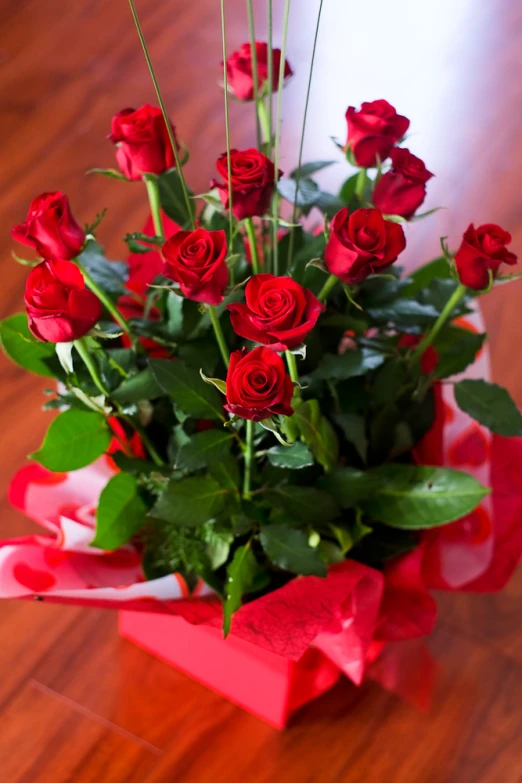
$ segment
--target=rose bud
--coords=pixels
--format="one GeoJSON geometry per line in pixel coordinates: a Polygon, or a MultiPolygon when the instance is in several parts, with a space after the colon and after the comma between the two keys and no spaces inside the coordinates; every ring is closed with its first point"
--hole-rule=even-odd
{"type": "Polygon", "coordinates": [[[25,301],[29,327],[32,333],[37,339],[54,343],[74,341],[84,336],[96,323],[102,315],[102,306],[96,295],[86,288],[82,273],[73,262],[65,260],[46,260],[34,267],[26,280],[25,301]]]}
{"type": "Polygon", "coordinates": [[[42,193],[31,202],[25,222],[12,228],[12,237],[16,240],[35,249],[39,255],[45,258],[51,258],[67,260],[74,258],[81,252],[85,241],[85,233],[72,215],[67,197],[58,191],[51,193],[42,193]]]}
{"type": "Polygon", "coordinates": [[[374,189],[373,200],[375,207],[385,214],[397,215],[410,219],[423,202],[426,195],[426,182],[434,175],[427,170],[423,161],[404,148],[393,148],[390,153],[393,168],[381,177],[374,189]]]}
{"type": "Polygon", "coordinates": [[[202,228],[191,231],[180,231],[173,235],[162,247],[162,252],[165,262],[162,275],[179,284],[182,294],[189,299],[211,305],[219,305],[223,300],[223,294],[229,280],[229,271],[225,261],[227,254],[226,236],[224,230],[208,231],[202,228]]]}
{"type": "Polygon", "coordinates": [[[291,416],[293,412],[291,401],[293,394],[293,384],[285,368],[284,362],[280,355],[271,349],[259,346],[249,352],[246,348],[232,352],[226,382],[226,394],[227,402],[224,407],[229,412],[245,419],[260,421],[276,414],[291,416]]]}
{"type": "Polygon", "coordinates": [[[486,289],[489,285],[491,272],[492,279],[496,278],[501,262],[513,266],[517,261],[517,256],[505,248],[512,240],[511,234],[494,224],[484,224],[475,229],[474,225],[470,224],[464,235],[459,249],[455,255],[455,262],[458,275],[461,283],[471,289],[480,290],[486,289]]]}
{"type": "MultiPolygon", "coordinates": [[[[253,79],[253,65],[250,43],[244,43],[239,50],[231,54],[227,61],[227,80],[230,91],[238,99],[244,101],[250,101],[254,99],[253,79]]],[[[256,50],[258,83],[257,88],[259,95],[268,84],[268,44],[256,41],[256,50]]],[[[273,49],[272,56],[273,67],[272,71],[273,83],[270,92],[277,91],[279,84],[279,74],[281,59],[281,49],[273,49]]],[[[285,59],[284,74],[284,80],[292,76],[293,72],[288,62],[285,59]]]]}
{"type": "Polygon", "coordinates": [[[358,209],[350,215],[348,208],[343,208],[334,216],[331,227],[331,233],[324,254],[325,263],[329,271],[348,284],[360,283],[371,274],[379,272],[393,264],[406,245],[403,229],[399,224],[384,219],[380,211],[373,209],[358,209]]]}
{"type": "MultiPolygon", "coordinates": [[[[175,166],[175,158],[162,111],[158,108],[146,104],[137,110],[129,108],[122,110],[112,118],[111,132],[108,137],[117,147],[116,156],[119,167],[126,178],[130,180],[140,180],[144,174],[154,174],[159,175],[175,166]]],[[[174,126],[171,124],[178,151],[179,147],[176,136],[174,126]]]]}
{"type": "Polygon", "coordinates": [[[270,347],[276,351],[285,351],[296,347],[302,343],[306,336],[314,327],[320,314],[325,308],[311,292],[289,277],[277,277],[271,274],[259,274],[252,277],[247,284],[245,290],[246,303],[233,303],[227,306],[230,313],[231,322],[234,330],[239,336],[270,347]]]}
{"type": "MultiPolygon", "coordinates": [[[[275,183],[275,169],[272,161],[256,149],[252,148],[243,151],[231,150],[232,198],[232,212],[237,221],[254,216],[261,216],[268,211],[275,183]]],[[[228,160],[225,152],[218,160],[216,165],[219,175],[224,179],[224,183],[218,183],[214,179],[211,183],[211,187],[217,187],[223,204],[228,210],[229,202],[228,173],[228,160]]]]}
{"type": "Polygon", "coordinates": [[[377,165],[377,157],[382,163],[388,156],[392,148],[405,134],[410,124],[409,120],[405,117],[397,114],[396,109],[383,99],[370,102],[363,102],[359,111],[351,106],[347,109],[346,116],[348,132],[345,148],[351,150],[358,166],[363,167],[372,167],[377,165]]]}

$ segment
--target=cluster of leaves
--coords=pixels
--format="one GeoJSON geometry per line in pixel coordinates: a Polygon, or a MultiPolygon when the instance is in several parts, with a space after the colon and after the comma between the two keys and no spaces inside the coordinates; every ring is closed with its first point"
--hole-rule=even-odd
{"type": "MultiPolygon", "coordinates": [[[[28,330],[26,315],[17,314],[0,323],[0,339],[7,355],[25,369],[60,382],[59,390],[52,389],[46,407],[60,409],[34,459],[52,471],[76,470],[93,462],[115,442],[110,417],[117,418],[126,434],[113,458],[120,470],[108,483],[100,497],[94,546],[110,551],[131,540],[143,551],[144,570],[149,579],[180,570],[191,584],[201,577],[224,598],[225,631],[241,602],[276,588],[297,574],[324,576],[328,565],[349,557],[379,568],[390,558],[417,546],[421,530],[451,522],[471,511],[488,491],[465,472],[415,465],[411,452],[434,422],[434,382],[459,374],[473,361],[485,338],[454,325],[444,325],[433,344],[439,359],[430,376],[422,373],[403,335],[421,336],[435,323],[456,286],[443,257],[406,278],[395,272],[370,278],[349,292],[339,285],[329,298],[328,309],[308,338],[305,355],[298,358],[301,387],[295,390],[293,417],[276,422],[289,446],[280,444],[265,427],[255,424],[252,492],[245,496],[242,488],[245,440],[243,420],[230,421],[223,410],[223,396],[201,376],[224,378],[227,371],[211,333],[211,320],[204,308],[161,287],[161,278],[146,298],[143,317],[130,321],[135,339],[128,345],[121,344],[121,329],[107,317],[98,331],[85,339],[107,394],[100,394],[75,347],[37,342],[28,330]],[[131,435],[134,427],[153,445],[156,459],[133,452],[131,435]],[[164,358],[152,358],[139,340],[152,339],[167,352],[164,358]],[[159,321],[146,317],[152,305],[160,312],[159,321]]],[[[481,423],[502,435],[522,435],[522,418],[505,391],[484,381],[462,380],[454,385],[458,405],[481,423]]],[[[328,163],[303,166],[297,185],[296,172],[278,184],[281,197],[296,202],[301,213],[318,208],[328,217],[342,205],[364,197],[364,183],[348,180],[337,198],[322,192],[311,176],[328,163]]],[[[279,240],[280,268],[317,294],[327,279],[319,261],[327,238],[296,228],[291,259],[288,233],[279,240]]],[[[125,292],[126,264],[107,260],[101,247],[91,238],[79,260],[112,302],[125,292]]],[[[190,224],[177,173],[172,170],[158,179],[164,211],[182,227],[190,224]]],[[[236,286],[217,311],[231,351],[244,344],[231,329],[224,305],[243,295],[236,286]]],[[[243,238],[238,231],[231,254],[239,284],[249,275],[243,238]]],[[[199,221],[208,229],[227,228],[227,219],[209,198],[199,221]]],[[[131,251],[149,252],[160,240],[135,233],[127,238],[131,251]]],[[[468,313],[469,301],[463,298],[451,317],[468,313]]]]}

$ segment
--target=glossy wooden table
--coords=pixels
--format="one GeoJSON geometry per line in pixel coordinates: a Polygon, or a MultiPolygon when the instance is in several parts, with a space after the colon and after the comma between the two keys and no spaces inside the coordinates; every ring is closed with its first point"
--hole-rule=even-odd
{"type": "MultiPolygon", "coordinates": [[[[114,613],[15,601],[0,604],[0,780],[5,783],[151,783],[321,782],[358,783],[518,783],[522,778],[522,580],[520,573],[501,596],[440,596],[440,621],[429,644],[441,667],[431,712],[426,716],[370,683],[357,690],[346,681],[299,713],[286,733],[276,732],[117,637],[114,613]]],[[[329,135],[343,136],[346,105],[385,96],[412,120],[411,147],[438,176],[430,183],[428,207],[444,204],[450,208],[408,230],[408,260],[414,264],[436,255],[441,234],[455,244],[470,220],[500,223],[513,232],[515,253],[522,254],[522,137],[519,130],[522,87],[522,9],[517,0],[440,0],[436,3],[326,0],[305,156],[309,159],[337,157],[329,135]]],[[[155,99],[125,0],[0,0],[1,22],[0,138],[1,314],[21,309],[25,270],[10,259],[10,226],[24,217],[28,201],[39,192],[59,188],[70,195],[74,211],[86,223],[105,205],[110,209],[100,234],[113,258],[124,252],[120,236],[141,226],[146,210],[143,187],[81,175],[92,166],[113,166],[113,149],[105,139],[113,112],[155,99]]],[[[136,0],[170,111],[192,154],[188,169],[195,192],[204,191],[224,142],[220,80],[219,0],[136,0]]],[[[39,441],[48,423],[39,408],[45,384],[1,359],[0,399],[1,537],[33,530],[30,523],[8,508],[5,491],[10,476],[39,441]]],[[[522,283],[493,291],[483,304],[491,336],[494,378],[507,386],[522,405],[521,325],[522,283]]],[[[296,76],[285,94],[282,167],[287,169],[295,163],[317,0],[293,0],[289,54],[296,76]]],[[[246,13],[242,0],[227,0],[230,48],[247,39],[246,13]]],[[[234,104],[232,140],[239,147],[252,142],[251,111],[234,104]]],[[[324,176],[334,185],[348,175],[342,161],[324,176]]],[[[278,41],[283,0],[274,0],[278,41]]],[[[260,16],[266,4],[255,0],[260,16]]]]}

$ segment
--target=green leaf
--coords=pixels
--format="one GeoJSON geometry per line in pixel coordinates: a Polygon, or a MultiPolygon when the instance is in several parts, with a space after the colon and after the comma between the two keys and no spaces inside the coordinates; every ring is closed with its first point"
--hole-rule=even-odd
{"type": "Polygon", "coordinates": [[[435,467],[398,464],[388,463],[370,472],[379,482],[371,496],[360,503],[361,507],[376,520],[392,527],[403,529],[420,529],[440,526],[460,518],[471,512],[490,491],[468,474],[457,470],[435,467]]]}
{"type": "Polygon", "coordinates": [[[345,467],[337,470],[323,477],[319,481],[318,486],[332,495],[335,500],[341,508],[351,508],[359,504],[360,501],[371,497],[378,487],[382,482],[380,478],[375,476],[372,471],[361,471],[357,469],[349,467],[345,467]]]}
{"type": "Polygon", "coordinates": [[[229,455],[228,457],[216,463],[211,463],[209,467],[210,473],[218,482],[221,486],[233,493],[237,494],[238,488],[240,484],[241,478],[239,467],[237,461],[233,456],[229,455]]]}
{"type": "Polygon", "coordinates": [[[210,564],[212,570],[216,570],[226,563],[229,555],[231,545],[234,539],[234,535],[228,531],[218,531],[213,528],[215,527],[210,525],[205,527],[205,538],[207,545],[206,551],[210,564]]]}
{"type": "Polygon", "coordinates": [[[297,469],[313,465],[314,463],[313,456],[307,445],[296,441],[291,447],[275,446],[268,450],[267,455],[270,462],[274,466],[282,468],[297,469]]]}
{"type": "Polygon", "coordinates": [[[87,175],[92,174],[98,174],[112,179],[121,180],[128,182],[130,181],[120,172],[114,169],[93,168],[85,172],[87,175]]]}
{"type": "Polygon", "coordinates": [[[233,434],[225,430],[213,429],[198,433],[191,437],[189,442],[181,447],[177,455],[175,468],[180,470],[193,471],[204,468],[213,463],[225,459],[228,455],[233,434]]]}
{"type": "Polygon", "coordinates": [[[25,313],[18,313],[7,318],[0,322],[0,341],[7,356],[19,366],[36,374],[46,377],[54,377],[54,374],[43,360],[52,358],[55,352],[55,344],[38,341],[31,333],[27,324],[27,317],[25,313]]]}
{"type": "Polygon", "coordinates": [[[193,194],[189,189],[188,193],[189,197],[190,211],[187,206],[180,178],[176,169],[171,169],[158,177],[160,200],[162,208],[166,214],[183,228],[189,227],[194,213],[195,202],[190,198],[193,194]]]}
{"type": "Polygon", "coordinates": [[[292,426],[296,426],[300,433],[302,439],[309,447],[316,461],[327,471],[332,470],[337,463],[339,452],[339,442],[333,426],[322,414],[317,400],[309,400],[302,403],[295,408],[294,416],[288,420],[292,426]]]}
{"type": "Polygon", "coordinates": [[[408,286],[403,290],[403,295],[408,298],[413,297],[424,289],[435,279],[451,279],[450,267],[445,257],[441,256],[415,270],[408,278],[408,286]]]}
{"type": "Polygon", "coordinates": [[[291,179],[296,179],[299,173],[299,178],[306,178],[311,176],[315,173],[323,169],[332,165],[338,161],[334,161],[331,160],[327,161],[318,161],[306,163],[301,165],[299,169],[294,169],[290,174],[291,179]]]}
{"type": "Polygon", "coordinates": [[[101,493],[96,514],[96,535],[90,545],[107,551],[114,550],[126,543],[143,527],[146,521],[147,507],[138,494],[138,485],[134,476],[124,472],[120,472],[111,479],[101,493]]]}
{"type": "Polygon", "coordinates": [[[177,340],[183,335],[183,309],[184,299],[170,291],[167,295],[166,305],[168,318],[167,325],[167,331],[170,336],[177,340]]]}
{"type": "Polygon", "coordinates": [[[438,362],[433,375],[438,378],[445,378],[461,373],[474,361],[486,338],[486,334],[477,334],[448,324],[442,329],[434,342],[434,347],[437,353],[438,362]]]}
{"type": "Polygon", "coordinates": [[[205,383],[196,369],[187,366],[180,360],[165,360],[157,359],[149,362],[155,379],[164,391],[174,399],[178,407],[186,414],[197,418],[218,419],[223,420],[222,405],[221,398],[218,391],[211,385],[205,383]]]}
{"type": "Polygon", "coordinates": [[[351,203],[355,195],[355,191],[358,183],[359,171],[346,180],[341,187],[339,195],[340,199],[347,205],[351,203]]]}
{"type": "Polygon", "coordinates": [[[359,456],[364,463],[367,461],[368,441],[366,434],[366,422],[363,416],[353,413],[340,413],[333,416],[334,420],[342,430],[346,440],[354,446],[359,456]]]}
{"type": "Polygon", "coordinates": [[[390,322],[401,324],[411,324],[415,325],[427,323],[437,318],[439,314],[436,308],[429,304],[423,304],[414,300],[404,299],[398,299],[393,302],[379,307],[368,308],[366,312],[374,319],[381,322],[390,322]]]}
{"type": "Polygon", "coordinates": [[[314,487],[291,485],[285,485],[268,490],[267,494],[276,506],[283,508],[291,517],[301,522],[313,524],[319,522],[327,522],[339,515],[339,507],[333,498],[328,493],[314,487]]]}
{"type": "Polygon", "coordinates": [[[507,390],[496,384],[487,382],[483,380],[464,380],[454,385],[455,399],[458,405],[463,411],[496,434],[506,437],[522,436],[522,416],[507,390]]]}
{"type": "Polygon", "coordinates": [[[320,362],[317,368],[311,373],[310,377],[314,380],[343,380],[362,375],[369,371],[374,369],[383,363],[386,357],[380,352],[366,348],[359,350],[350,350],[341,355],[333,354],[326,354],[320,362]]]}
{"type": "Polygon", "coordinates": [[[280,178],[277,184],[277,188],[279,193],[284,199],[293,204],[297,196],[297,206],[306,210],[314,206],[319,196],[320,190],[318,185],[312,179],[301,179],[298,184],[294,179],[286,178],[280,178]]]}
{"type": "Polygon", "coordinates": [[[177,481],[171,481],[149,513],[151,517],[161,519],[179,526],[194,527],[209,520],[224,510],[227,500],[230,493],[212,478],[204,477],[191,477],[177,481]]]}
{"type": "Polygon", "coordinates": [[[223,627],[225,638],[230,631],[232,615],[240,608],[243,595],[251,590],[255,577],[259,571],[259,567],[251,548],[250,543],[238,548],[235,553],[232,561],[227,569],[227,579],[225,587],[226,595],[226,599],[223,606],[223,612],[224,616],[223,627]]]}
{"type": "Polygon", "coordinates": [[[55,472],[64,472],[76,470],[91,464],[105,452],[110,444],[111,434],[104,416],[95,412],[71,409],[60,414],[53,420],[45,436],[44,441],[39,450],[28,456],[48,469],[55,472]]]}
{"type": "Polygon", "coordinates": [[[89,241],[78,258],[80,262],[92,278],[105,292],[114,296],[118,296],[125,293],[125,283],[128,277],[128,266],[125,262],[119,261],[108,261],[103,254],[101,247],[95,241],[89,241]]]}
{"type": "Polygon", "coordinates": [[[326,566],[315,549],[309,545],[308,536],[302,531],[283,524],[271,524],[263,527],[259,537],[264,550],[271,562],[279,568],[300,575],[307,575],[326,576],[326,566]]]}
{"type": "Polygon", "coordinates": [[[156,380],[150,368],[150,366],[134,375],[130,376],[122,382],[116,390],[111,393],[111,398],[120,403],[135,403],[144,400],[150,400],[164,395],[164,390],[156,380]]]}

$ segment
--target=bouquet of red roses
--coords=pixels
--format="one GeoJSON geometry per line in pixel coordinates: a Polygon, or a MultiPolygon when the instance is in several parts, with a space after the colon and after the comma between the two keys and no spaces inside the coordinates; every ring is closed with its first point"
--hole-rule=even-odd
{"type": "Polygon", "coordinates": [[[16,259],[28,265],[24,311],[0,323],[0,338],[7,356],[27,370],[53,380],[44,408],[57,410],[42,444],[13,482],[10,499],[53,533],[0,544],[0,595],[26,596],[181,615],[297,661],[313,643],[357,682],[385,644],[428,634],[437,609],[428,589],[500,589],[521,555],[520,441],[503,439],[522,435],[522,417],[505,389],[489,382],[476,296],[507,280],[501,266],[515,264],[508,232],[493,224],[467,227],[456,253],[442,239],[442,255],[408,276],[399,268],[410,221],[419,219],[431,172],[403,143],[411,122],[383,99],[347,108],[347,140],[339,148],[354,171],[336,195],[321,190],[313,176],[334,161],[301,162],[289,173],[279,169],[281,95],[292,70],[283,51],[253,40],[224,60],[227,151],[218,157],[209,192],[194,196],[182,171],[188,153],[167,116],[153,72],[160,108],[123,109],[113,118],[110,136],[120,170],[94,170],[100,174],[144,185],[152,216],[144,231],[127,235],[129,262],[108,261],[96,235],[104,214],[82,229],[63,193],[45,193],[32,200],[26,220],[12,230],[14,239],[36,250],[37,260],[16,259]],[[230,148],[228,121],[229,98],[255,106],[257,144],[246,151],[230,148]]]}

